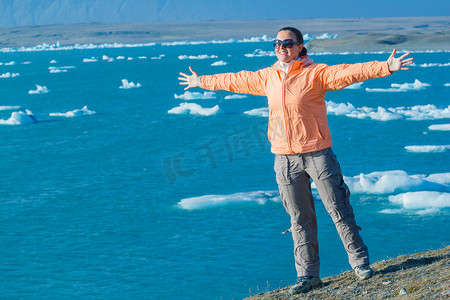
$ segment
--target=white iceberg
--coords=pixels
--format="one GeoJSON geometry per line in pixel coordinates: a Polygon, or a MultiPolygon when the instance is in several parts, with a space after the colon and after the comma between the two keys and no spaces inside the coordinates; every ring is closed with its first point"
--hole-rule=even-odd
{"type": "Polygon", "coordinates": [[[363,82],[357,82],[359,83],[354,83],[350,85],[343,89],[361,89],[363,82]]]}
{"type": "Polygon", "coordinates": [[[228,100],[233,99],[241,99],[248,98],[248,96],[247,95],[239,94],[232,94],[234,95],[229,95],[224,97],[224,99],[228,100]]]}
{"type": "Polygon", "coordinates": [[[12,113],[10,118],[6,120],[2,119],[0,119],[0,125],[18,125],[29,124],[38,122],[37,118],[36,118],[30,110],[26,109],[25,112],[21,111],[15,112],[12,113]]]}
{"type": "Polygon", "coordinates": [[[92,62],[96,62],[99,61],[95,58],[84,58],[83,61],[85,63],[92,62]]]}
{"type": "Polygon", "coordinates": [[[45,86],[41,86],[36,84],[36,88],[38,89],[35,90],[31,90],[27,92],[30,94],[44,94],[49,92],[48,88],[45,86]]]}
{"type": "Polygon", "coordinates": [[[268,117],[269,115],[269,109],[266,107],[262,108],[261,108],[250,110],[251,111],[246,111],[243,113],[249,115],[253,116],[268,117]]]}
{"type": "Polygon", "coordinates": [[[0,111],[11,110],[17,110],[21,108],[20,106],[0,106],[0,111]]]}
{"type": "Polygon", "coordinates": [[[0,78],[12,78],[20,76],[20,74],[18,73],[14,73],[6,72],[8,73],[4,73],[0,75],[0,78]]]}
{"type": "Polygon", "coordinates": [[[257,49],[252,52],[254,53],[244,54],[245,57],[269,57],[276,56],[276,53],[273,51],[264,51],[260,49],[257,49]]]}
{"type": "Polygon", "coordinates": [[[159,60],[166,56],[165,54],[160,54],[160,55],[155,57],[151,57],[152,60],[159,60]]]}
{"type": "Polygon", "coordinates": [[[121,89],[126,89],[137,88],[141,87],[141,84],[139,83],[128,82],[128,80],[126,79],[122,79],[122,86],[118,87],[121,89]]]}
{"type": "Polygon", "coordinates": [[[435,125],[431,125],[427,128],[430,130],[448,131],[450,131],[450,124],[433,124],[435,125]]]}
{"type": "Polygon", "coordinates": [[[202,93],[198,92],[191,92],[187,91],[180,95],[174,94],[174,98],[177,99],[187,100],[206,99],[215,99],[216,97],[215,93],[210,91],[206,91],[202,93]]]}
{"type": "Polygon", "coordinates": [[[416,175],[410,175],[401,170],[392,170],[394,171],[375,172],[368,174],[362,174],[352,177],[343,176],[352,193],[379,194],[391,194],[401,192],[424,190],[435,191],[450,191],[450,173],[441,173],[428,176],[418,174],[416,175]]]}
{"type": "Polygon", "coordinates": [[[189,55],[190,56],[186,55],[182,55],[178,56],[178,59],[182,60],[187,59],[206,59],[217,58],[217,56],[213,55],[207,56],[209,55],[199,55],[195,56],[189,55]]]}
{"type": "Polygon", "coordinates": [[[398,92],[415,91],[419,91],[424,89],[429,86],[431,84],[423,83],[417,79],[415,79],[414,83],[409,83],[397,84],[395,83],[391,84],[391,88],[366,88],[366,91],[371,92],[398,92]]]}
{"type": "Polygon", "coordinates": [[[419,105],[411,107],[383,108],[384,107],[373,108],[364,106],[360,108],[356,108],[350,103],[335,103],[332,101],[327,101],[327,114],[334,115],[344,115],[348,117],[363,119],[368,118],[380,121],[387,121],[399,119],[416,120],[430,120],[450,118],[450,104],[448,107],[441,109],[432,104],[424,105],[419,105]]]}
{"type": "Polygon", "coordinates": [[[255,203],[261,205],[265,204],[268,201],[281,202],[281,199],[277,191],[258,191],[254,192],[238,193],[227,195],[208,195],[183,199],[178,202],[178,207],[188,210],[201,209],[215,207],[220,207],[232,204],[245,203],[255,203]]]}
{"type": "Polygon", "coordinates": [[[450,208],[450,193],[431,191],[421,191],[417,192],[410,192],[404,193],[397,195],[393,195],[389,196],[389,201],[393,203],[402,206],[400,211],[409,210],[419,210],[415,213],[420,214],[433,214],[439,212],[443,208],[450,208]]]}
{"type": "Polygon", "coordinates": [[[415,145],[411,146],[406,146],[405,149],[410,152],[427,153],[440,152],[444,152],[448,150],[450,150],[450,145],[423,145],[421,146],[415,145]]]}
{"type": "Polygon", "coordinates": [[[211,64],[211,66],[224,66],[228,64],[222,60],[218,61],[217,61],[211,64]]]}
{"type": "Polygon", "coordinates": [[[81,109],[77,109],[72,111],[70,111],[63,113],[52,113],[48,114],[51,116],[58,117],[65,117],[69,118],[81,116],[90,115],[96,114],[96,112],[88,109],[87,106],[85,106],[81,109]]]}
{"type": "Polygon", "coordinates": [[[211,108],[204,108],[199,105],[195,103],[182,103],[177,107],[173,108],[168,111],[168,113],[173,114],[187,114],[205,116],[209,116],[217,114],[219,111],[219,106],[217,105],[211,108]]]}
{"type": "Polygon", "coordinates": [[[425,63],[418,66],[422,67],[449,67],[450,65],[450,63],[425,63]]]}

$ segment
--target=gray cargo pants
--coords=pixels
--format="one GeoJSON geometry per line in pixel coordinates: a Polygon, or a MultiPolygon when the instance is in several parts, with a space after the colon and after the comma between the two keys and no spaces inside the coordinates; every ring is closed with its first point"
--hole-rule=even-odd
{"type": "Polygon", "coordinates": [[[352,207],[349,202],[350,192],[347,186],[344,182],[340,166],[331,148],[311,153],[288,155],[276,155],[274,166],[277,181],[283,205],[291,218],[291,229],[294,245],[295,264],[298,276],[319,276],[320,261],[317,234],[317,225],[315,209],[311,188],[310,177],[314,181],[320,196],[335,225],[341,239],[348,254],[349,262],[352,268],[362,264],[369,264],[368,250],[359,233],[360,228],[356,224],[352,207]]]}

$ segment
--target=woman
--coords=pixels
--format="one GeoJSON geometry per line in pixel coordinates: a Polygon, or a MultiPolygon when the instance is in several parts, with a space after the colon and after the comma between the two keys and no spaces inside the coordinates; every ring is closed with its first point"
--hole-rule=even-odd
{"type": "Polygon", "coordinates": [[[316,215],[311,189],[310,178],[314,181],[320,196],[335,225],[349,257],[349,262],[358,278],[362,280],[370,278],[375,273],[369,266],[368,250],[359,233],[360,228],[356,224],[352,207],[349,202],[350,192],[344,181],[339,164],[331,148],[332,144],[326,114],[325,92],[342,89],[353,83],[391,75],[394,71],[410,69],[405,67],[413,63],[413,58],[405,58],[410,52],[395,59],[395,48],[387,61],[328,66],[324,64],[316,64],[308,57],[301,32],[297,28],[285,27],[278,32],[276,39],[273,43],[278,60],[273,66],[253,72],[246,71],[200,76],[189,66],[192,76],[180,72],[180,85],[187,85],[185,90],[195,87],[211,90],[226,90],[231,92],[267,96],[269,109],[268,137],[271,143],[271,150],[275,155],[274,169],[283,205],[291,218],[291,231],[294,243],[295,263],[298,277],[295,285],[290,289],[290,293],[295,294],[305,292],[322,285],[319,275],[319,262],[316,215]]]}

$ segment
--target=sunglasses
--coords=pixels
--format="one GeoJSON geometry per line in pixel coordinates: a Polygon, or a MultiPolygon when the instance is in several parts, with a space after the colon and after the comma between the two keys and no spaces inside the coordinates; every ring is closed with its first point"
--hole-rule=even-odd
{"type": "Polygon", "coordinates": [[[273,45],[275,49],[280,48],[282,45],[285,48],[291,48],[295,45],[299,45],[301,43],[295,42],[291,39],[287,39],[282,41],[277,39],[273,41],[273,45]]]}

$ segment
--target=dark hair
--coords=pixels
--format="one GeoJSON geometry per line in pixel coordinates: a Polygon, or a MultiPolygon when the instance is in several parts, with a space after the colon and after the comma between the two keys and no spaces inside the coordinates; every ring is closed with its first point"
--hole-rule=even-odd
{"type": "MultiPolygon", "coordinates": [[[[284,31],[291,31],[296,36],[297,42],[301,43],[299,44],[304,44],[304,40],[301,31],[296,28],[292,27],[285,27],[281,29],[280,28],[279,32],[284,31]]],[[[303,45],[303,48],[299,55],[299,57],[307,55],[307,50],[303,45]]]]}

